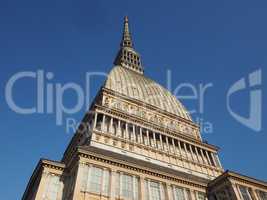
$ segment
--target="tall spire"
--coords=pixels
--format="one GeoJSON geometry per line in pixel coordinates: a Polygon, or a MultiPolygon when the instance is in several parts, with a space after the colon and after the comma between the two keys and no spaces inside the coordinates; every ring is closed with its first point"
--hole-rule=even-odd
{"type": "Polygon", "coordinates": [[[133,45],[130,32],[129,27],[129,23],[128,16],[125,16],[124,19],[124,26],[122,39],[121,43],[121,47],[128,47],[132,48],[133,46],[133,45]]]}
{"type": "Polygon", "coordinates": [[[143,74],[143,69],[141,63],[140,55],[134,50],[133,45],[133,44],[129,28],[129,21],[127,15],[124,19],[124,25],[121,43],[120,44],[120,49],[118,53],[114,62],[115,65],[119,65],[139,73],[143,74]]]}

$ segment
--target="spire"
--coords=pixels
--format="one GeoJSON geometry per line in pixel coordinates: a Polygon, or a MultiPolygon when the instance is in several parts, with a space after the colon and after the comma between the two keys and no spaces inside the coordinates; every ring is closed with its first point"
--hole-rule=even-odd
{"type": "Polygon", "coordinates": [[[129,27],[129,21],[127,16],[125,16],[124,19],[124,26],[122,39],[121,43],[121,47],[128,47],[132,48],[133,46],[130,32],[129,27]]]}
{"type": "Polygon", "coordinates": [[[124,25],[121,43],[120,44],[120,49],[118,53],[114,62],[115,65],[119,65],[139,73],[143,74],[143,69],[141,63],[140,55],[134,50],[131,35],[129,29],[129,21],[127,15],[124,19],[124,25]]]}

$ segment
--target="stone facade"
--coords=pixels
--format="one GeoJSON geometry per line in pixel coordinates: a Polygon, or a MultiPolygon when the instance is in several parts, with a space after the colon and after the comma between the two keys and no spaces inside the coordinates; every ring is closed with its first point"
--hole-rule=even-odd
{"type": "Polygon", "coordinates": [[[250,179],[244,185],[245,178],[241,176],[237,179],[223,169],[218,156],[218,147],[202,142],[199,126],[193,122],[189,114],[182,104],[167,90],[149,78],[145,77],[140,56],[134,49],[129,29],[128,19],[125,18],[123,36],[120,49],[114,62],[114,66],[76,132],[66,150],[60,162],[45,160],[40,160],[29,182],[22,199],[27,200],[166,200],[186,200],[223,199],[245,199],[265,200],[266,183],[250,179]],[[242,193],[249,192],[249,198],[243,198],[242,193]],[[248,189],[244,189],[238,185],[243,185],[248,189]]]}
{"type": "Polygon", "coordinates": [[[234,200],[266,200],[267,198],[267,183],[258,180],[245,176],[239,174],[234,172],[228,171],[226,171],[226,172],[208,184],[208,189],[207,189],[209,197],[210,200],[229,200],[227,199],[234,200]]]}

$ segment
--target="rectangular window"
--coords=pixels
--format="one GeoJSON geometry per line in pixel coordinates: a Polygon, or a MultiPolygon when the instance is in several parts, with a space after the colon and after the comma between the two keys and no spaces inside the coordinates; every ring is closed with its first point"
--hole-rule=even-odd
{"type": "Polygon", "coordinates": [[[139,198],[139,178],[131,175],[121,173],[117,173],[117,181],[118,183],[116,191],[117,191],[117,197],[129,200],[138,200],[139,198]]]}
{"type": "Polygon", "coordinates": [[[84,165],[82,166],[81,167],[82,172],[83,176],[82,174],[81,185],[81,189],[83,192],[87,190],[88,181],[89,171],[89,166],[85,165],[84,165]]]}
{"type": "Polygon", "coordinates": [[[247,187],[243,186],[239,186],[240,192],[243,200],[251,200],[251,198],[247,187]]]}
{"type": "Polygon", "coordinates": [[[151,196],[150,200],[161,200],[161,196],[160,185],[158,182],[150,182],[150,198],[151,196]]]}
{"type": "Polygon", "coordinates": [[[132,177],[127,175],[123,175],[122,178],[122,196],[128,199],[134,198],[133,197],[133,181],[132,177]]]}
{"type": "Polygon", "coordinates": [[[109,196],[110,175],[110,171],[106,169],[99,168],[94,166],[90,167],[86,165],[82,167],[83,172],[81,173],[83,174],[81,182],[81,190],[84,192],[90,192],[107,196],[109,196]]]}
{"type": "Polygon", "coordinates": [[[187,198],[188,200],[192,200],[192,195],[190,190],[188,189],[186,189],[187,198]]]}
{"type": "Polygon", "coordinates": [[[205,200],[206,198],[206,197],[205,193],[201,192],[196,192],[197,200],[205,200]]]}
{"type": "Polygon", "coordinates": [[[174,199],[175,200],[186,200],[185,197],[184,188],[177,187],[173,187],[174,199]]]}
{"type": "Polygon", "coordinates": [[[52,175],[54,174],[49,174],[47,180],[47,186],[46,191],[44,196],[46,196],[44,197],[50,200],[56,200],[59,194],[60,186],[61,185],[60,181],[60,177],[58,176],[52,175]]]}
{"type": "Polygon", "coordinates": [[[92,170],[91,173],[90,183],[89,188],[90,192],[98,193],[99,195],[101,192],[101,185],[103,174],[103,170],[99,168],[93,167],[90,169],[92,170]]]}
{"type": "Polygon", "coordinates": [[[146,200],[165,200],[165,191],[163,186],[162,183],[150,180],[145,180],[145,186],[146,200]]]}
{"type": "Polygon", "coordinates": [[[102,193],[100,194],[107,196],[109,196],[109,192],[110,180],[110,172],[107,170],[103,170],[102,186],[102,193]]]}

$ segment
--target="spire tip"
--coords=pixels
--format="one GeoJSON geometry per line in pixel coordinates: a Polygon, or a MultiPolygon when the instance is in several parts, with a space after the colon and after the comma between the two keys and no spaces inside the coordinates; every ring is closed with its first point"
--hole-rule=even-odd
{"type": "Polygon", "coordinates": [[[121,47],[128,47],[132,48],[133,46],[130,32],[129,27],[129,25],[128,16],[125,16],[124,19],[124,24],[123,35],[121,43],[121,47]]]}
{"type": "Polygon", "coordinates": [[[124,18],[124,22],[128,22],[128,16],[125,16],[124,18]]]}

